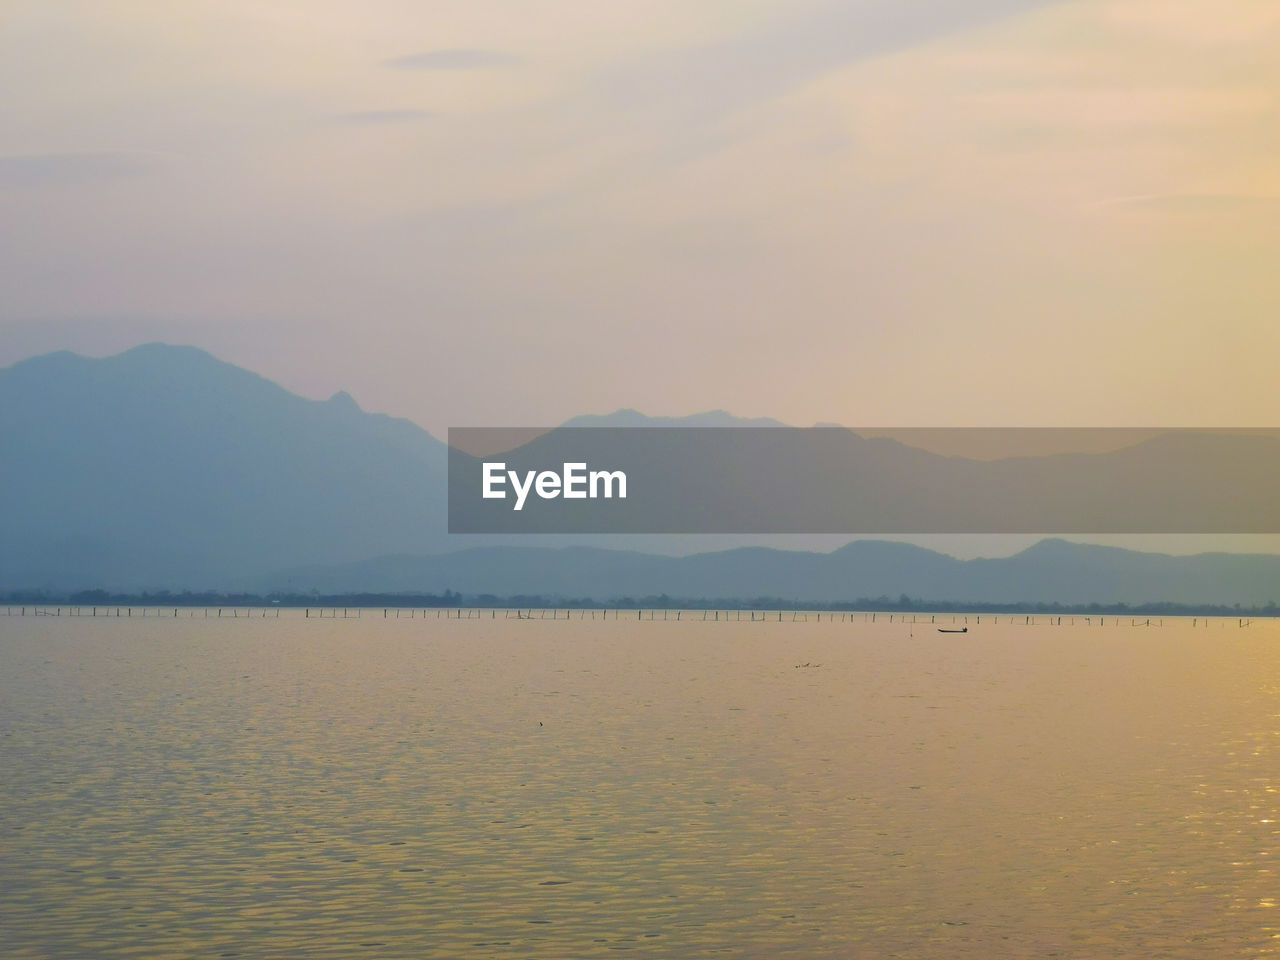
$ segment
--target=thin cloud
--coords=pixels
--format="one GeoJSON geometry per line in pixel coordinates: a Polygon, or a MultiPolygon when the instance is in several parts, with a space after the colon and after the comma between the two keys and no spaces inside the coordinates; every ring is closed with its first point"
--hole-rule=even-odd
{"type": "MultiPolygon", "coordinates": [[[[714,41],[659,50],[602,68],[571,95],[547,108],[606,139],[620,132],[640,144],[626,160],[648,172],[714,154],[735,142],[742,134],[725,122],[736,114],[789,95],[820,78],[837,70],[1058,4],[1068,0],[812,0],[783,7],[776,15],[714,41]]],[[[611,170],[602,175],[616,179],[617,171],[611,170]]]]}
{"type": "Polygon", "coordinates": [[[472,70],[500,68],[512,66],[520,62],[518,57],[504,52],[469,49],[445,49],[418,53],[385,60],[382,65],[393,69],[404,70],[472,70]]]}
{"type": "Polygon", "coordinates": [[[824,0],[789,10],[786,15],[746,32],[709,44],[672,50],[609,70],[596,78],[593,93],[605,110],[624,116],[636,111],[654,111],[675,124],[702,129],[741,109],[785,95],[834,70],[1055,4],[1065,0],[824,0]]]}
{"type": "Polygon", "coordinates": [[[1218,209],[1241,208],[1253,210],[1259,205],[1271,205],[1280,203],[1280,196],[1260,193],[1170,193],[1139,194],[1106,198],[1093,204],[1094,208],[1103,209],[1111,207],[1138,207],[1174,209],[1218,209]]]}
{"type": "Polygon", "coordinates": [[[30,154],[0,156],[0,188],[24,189],[91,184],[145,174],[152,166],[141,154],[122,152],[71,152],[67,153],[30,154]]]}
{"type": "Polygon", "coordinates": [[[375,126],[412,123],[421,121],[435,116],[434,112],[422,110],[371,110],[367,111],[357,111],[340,114],[335,118],[341,123],[359,126],[375,126]]]}

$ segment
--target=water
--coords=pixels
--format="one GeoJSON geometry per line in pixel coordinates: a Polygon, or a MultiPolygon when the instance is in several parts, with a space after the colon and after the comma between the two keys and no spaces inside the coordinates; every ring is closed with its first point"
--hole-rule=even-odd
{"type": "Polygon", "coordinates": [[[1280,624],[1166,621],[1163,627],[981,625],[958,637],[898,623],[380,619],[372,619],[0,619],[0,935],[6,957],[772,957],[1258,957],[1280,953],[1280,792],[1280,624]]]}

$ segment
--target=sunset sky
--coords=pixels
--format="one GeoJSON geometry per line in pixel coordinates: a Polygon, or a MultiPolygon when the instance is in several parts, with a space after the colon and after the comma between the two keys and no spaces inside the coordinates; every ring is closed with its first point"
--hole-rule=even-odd
{"type": "Polygon", "coordinates": [[[627,406],[666,416],[717,408],[804,425],[1276,425],[1280,403],[1280,5],[1273,0],[699,0],[611,0],[607,3],[382,0],[255,3],[16,0],[0,17],[0,365],[59,348],[101,356],[149,340],[194,344],[317,399],[346,388],[365,408],[409,417],[439,435],[450,425],[546,424],[627,406]]]}

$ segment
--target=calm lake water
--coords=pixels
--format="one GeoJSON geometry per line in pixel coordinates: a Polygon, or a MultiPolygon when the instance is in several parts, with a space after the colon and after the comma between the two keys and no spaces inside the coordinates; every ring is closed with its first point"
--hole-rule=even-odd
{"type": "Polygon", "coordinates": [[[596,957],[1198,957],[1260,957],[1280,952],[1280,624],[1164,621],[1164,626],[974,624],[965,636],[894,622],[692,622],[382,619],[380,609],[357,620],[0,618],[0,938],[6,958],[161,957],[591,958],[596,957]]]}

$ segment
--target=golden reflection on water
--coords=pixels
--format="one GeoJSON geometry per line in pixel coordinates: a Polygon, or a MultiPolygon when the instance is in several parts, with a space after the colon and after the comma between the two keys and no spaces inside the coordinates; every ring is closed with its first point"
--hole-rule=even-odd
{"type": "Polygon", "coordinates": [[[1183,957],[1266,956],[1279,952],[1280,836],[1280,625],[1165,621],[1163,628],[984,624],[959,637],[901,624],[462,620],[308,620],[288,616],[263,620],[0,618],[0,927],[7,957],[603,957],[1183,957]]]}

